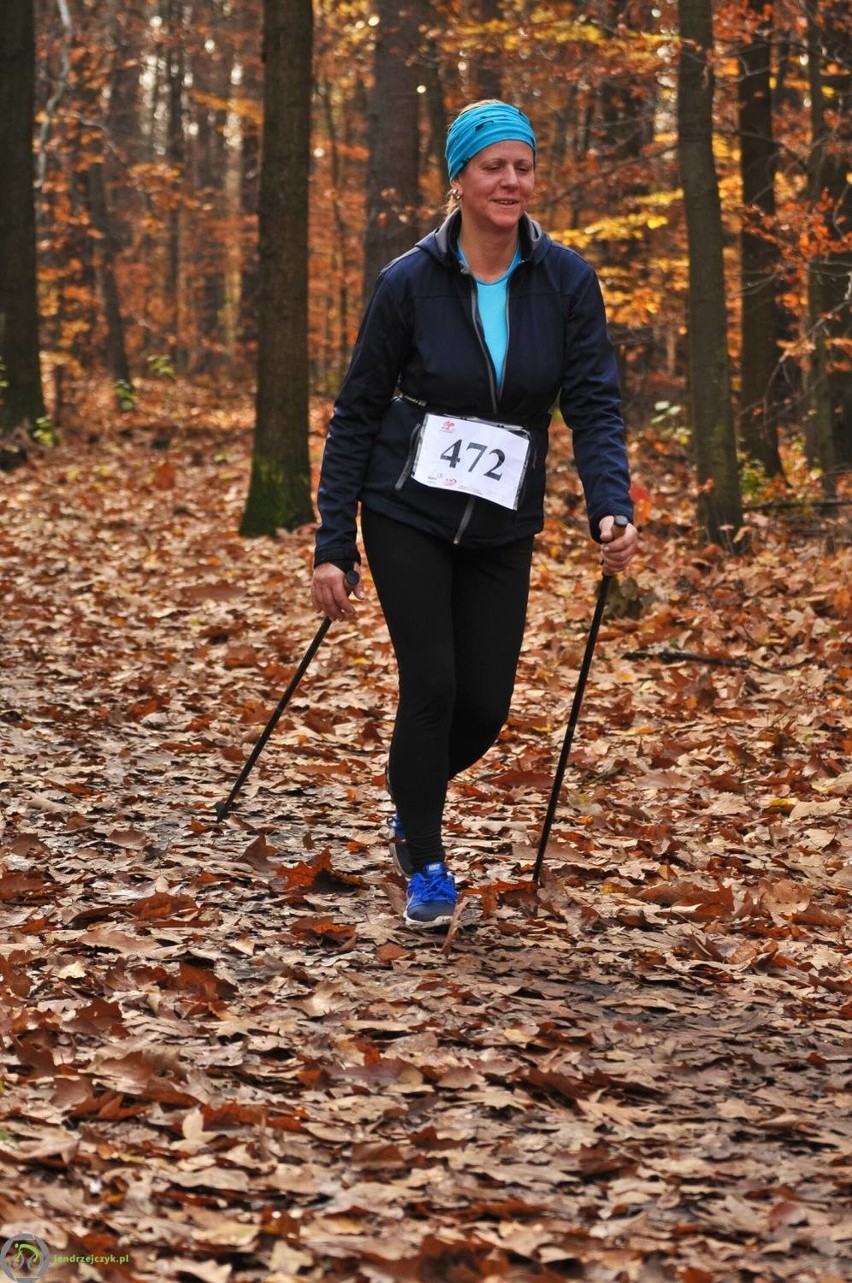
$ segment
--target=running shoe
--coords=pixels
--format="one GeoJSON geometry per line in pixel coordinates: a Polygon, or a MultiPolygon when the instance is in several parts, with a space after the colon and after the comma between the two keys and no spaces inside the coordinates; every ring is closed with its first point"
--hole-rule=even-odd
{"type": "Polygon", "coordinates": [[[389,849],[392,860],[396,869],[406,880],[410,879],[415,870],[409,854],[405,833],[397,813],[386,821],[389,849]]]}
{"type": "Polygon", "coordinates": [[[423,929],[433,929],[448,925],[452,918],[457,899],[457,892],[454,879],[443,861],[436,861],[413,873],[408,884],[408,896],[404,918],[407,925],[423,929]]]}

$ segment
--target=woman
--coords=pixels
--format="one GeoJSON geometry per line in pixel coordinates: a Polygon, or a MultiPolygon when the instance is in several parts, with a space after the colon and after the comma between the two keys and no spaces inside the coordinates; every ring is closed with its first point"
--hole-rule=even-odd
{"type": "Polygon", "coordinates": [[[392,850],[409,886],[404,920],[414,927],[435,928],[449,923],[457,896],[442,842],[442,817],[448,781],[481,757],[495,741],[508,715],[524,627],[534,534],[542,529],[548,425],[556,404],[571,429],[590,525],[606,573],[622,572],[634,551],[638,534],[631,523],[619,534],[613,530],[615,516],[633,517],[615,364],[596,275],[578,254],[553,242],[525,212],[534,188],[537,143],[529,119],[511,104],[489,99],[464,109],[449,128],[446,145],[452,209],[444,224],[382,270],[365,314],[329,427],[318,492],[319,514],[312,596],[316,609],[335,619],[353,614],[344,573],[357,564],[356,517],[360,502],[362,537],[399,668],[399,701],[388,763],[388,787],[397,812],[391,822],[392,850]]]}

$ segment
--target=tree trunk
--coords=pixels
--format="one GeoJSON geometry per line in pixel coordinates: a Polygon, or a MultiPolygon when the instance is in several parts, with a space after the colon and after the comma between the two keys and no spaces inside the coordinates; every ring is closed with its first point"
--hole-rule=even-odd
{"type": "MultiPolygon", "coordinates": [[[[259,275],[257,257],[257,230],[259,179],[261,158],[260,131],[249,116],[241,120],[240,159],[240,203],[242,220],[239,325],[240,341],[254,356],[258,338],[259,275]]],[[[243,60],[242,95],[254,102],[262,97],[262,79],[258,55],[249,53],[243,60]]]]}
{"type": "MultiPolygon", "coordinates": [[[[596,150],[606,168],[621,171],[621,207],[624,212],[640,210],[650,190],[650,172],[641,161],[643,150],[653,142],[656,85],[652,77],[638,77],[632,72],[613,69],[613,73],[601,77],[594,100],[600,122],[596,128],[596,150]]],[[[640,400],[653,341],[653,328],[634,325],[610,325],[610,336],[614,344],[620,383],[623,413],[627,419],[645,412],[640,400]]],[[[646,290],[654,267],[645,254],[636,256],[636,242],[629,238],[609,237],[598,243],[598,253],[603,261],[630,279],[638,293],[646,290]]],[[[624,38],[624,32],[650,30],[653,24],[652,0],[610,0],[604,29],[609,40],[624,38]]]]}
{"type": "Polygon", "coordinates": [[[731,397],[723,259],[723,235],[719,191],[712,146],[713,78],[707,55],[713,42],[710,0],[678,0],[681,47],[678,70],[678,156],[685,208],[689,257],[688,353],[693,445],[699,484],[698,518],[712,541],[728,545],[741,527],[742,512],[731,397]]]}
{"type": "Polygon", "coordinates": [[[313,24],[311,0],[264,0],[264,119],[260,198],[260,323],[255,431],[250,486],[239,533],[252,536],[274,534],[279,527],[290,529],[313,520],[308,442],[309,414],[307,313],[308,293],[308,197],[313,24]]]}
{"type": "MultiPolygon", "coordinates": [[[[125,385],[125,391],[130,389],[131,378],[125,343],[124,324],[121,308],[115,266],[117,251],[117,243],[108,207],[103,162],[97,161],[90,164],[88,170],[88,203],[92,225],[99,234],[96,244],[96,272],[99,279],[104,306],[106,326],[105,358],[108,371],[114,383],[125,385]]],[[[117,397],[122,402],[122,390],[117,397]]]]}
{"type": "Polygon", "coordinates": [[[124,194],[114,179],[124,175],[143,153],[142,133],[144,124],[140,110],[139,63],[142,58],[142,47],[146,26],[139,14],[119,0],[110,0],[108,18],[108,37],[112,52],[109,80],[109,92],[107,122],[110,142],[117,155],[107,171],[107,182],[111,190],[116,186],[120,189],[114,194],[122,198],[124,194]]]}
{"type": "Polygon", "coordinates": [[[321,87],[320,96],[329,143],[331,179],[330,205],[334,235],[332,267],[332,278],[326,282],[327,291],[325,360],[321,371],[317,371],[320,384],[324,390],[339,383],[345,369],[345,353],[349,348],[348,337],[350,304],[349,300],[348,259],[349,229],[344,214],[345,203],[343,197],[344,184],[336,118],[332,102],[332,84],[326,80],[321,87]]]}
{"type": "Polygon", "coordinates": [[[741,236],[741,382],[739,416],[739,440],[746,453],[762,466],[767,476],[780,476],[782,469],[778,446],[778,418],[781,362],[776,285],[780,266],[777,248],[765,229],[775,218],[775,180],[778,149],[774,140],[771,87],[771,51],[772,5],[761,0],[748,0],[750,10],[764,18],[740,53],[742,70],[738,83],[738,121],[741,155],[741,173],[744,209],[741,236]]]}
{"type": "Polygon", "coordinates": [[[41,380],[37,290],[33,138],[35,45],[33,0],[9,0],[0,29],[0,265],[0,427],[14,427],[26,421],[33,425],[46,414],[41,380]]]}
{"type": "Polygon", "coordinates": [[[503,46],[504,34],[499,28],[503,17],[501,0],[470,0],[470,21],[479,28],[479,34],[470,60],[469,77],[470,90],[469,97],[471,101],[492,98],[501,98],[503,68],[506,61],[503,46]]]}
{"type": "Polygon", "coordinates": [[[375,79],[368,115],[370,149],[367,176],[367,219],[365,237],[363,285],[364,299],[370,296],[379,270],[391,259],[407,251],[418,237],[419,163],[418,101],[416,68],[419,34],[418,12],[413,0],[378,0],[379,21],[375,49],[375,79]]]}
{"type": "Polygon", "coordinates": [[[169,351],[173,366],[178,371],[185,370],[186,358],[182,329],[182,234],[181,193],[184,180],[185,158],[185,143],[183,118],[185,61],[185,36],[182,0],[164,0],[163,11],[166,46],[167,137],[166,152],[167,160],[174,172],[174,192],[168,215],[167,263],[165,289],[170,319],[169,351]]]}
{"type": "MultiPolygon", "coordinates": [[[[192,71],[196,134],[193,147],[195,160],[194,193],[207,217],[212,212],[220,227],[227,217],[226,184],[229,159],[225,141],[228,102],[231,91],[233,19],[219,0],[209,0],[202,10],[196,5],[193,18],[211,32],[211,37],[193,52],[192,71]]],[[[198,339],[192,363],[192,369],[208,372],[219,367],[226,351],[226,311],[227,289],[226,277],[227,249],[220,234],[193,245],[191,275],[197,283],[194,289],[198,339]]]]}
{"type": "Polygon", "coordinates": [[[852,218],[852,195],[847,176],[847,153],[839,144],[848,114],[852,77],[848,58],[850,27],[847,8],[836,0],[827,0],[820,6],[813,0],[808,5],[808,76],[810,93],[812,140],[808,166],[810,209],[819,211],[818,244],[808,272],[809,326],[813,341],[809,386],[808,455],[822,470],[823,490],[829,497],[835,494],[837,469],[852,466],[852,404],[847,355],[852,334],[852,253],[847,249],[852,218]]]}
{"type": "Polygon", "coordinates": [[[422,74],[424,106],[427,123],[427,155],[432,157],[441,175],[445,175],[445,139],[448,122],[445,101],[452,87],[449,83],[458,72],[454,64],[442,71],[438,42],[434,35],[426,34],[421,38],[422,74]]]}

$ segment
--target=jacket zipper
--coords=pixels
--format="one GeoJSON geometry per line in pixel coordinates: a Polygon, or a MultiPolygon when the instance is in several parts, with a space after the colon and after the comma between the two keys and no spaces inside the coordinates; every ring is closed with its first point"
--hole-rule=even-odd
{"type": "MultiPolygon", "coordinates": [[[[485,361],[492,404],[494,418],[498,418],[498,401],[494,375],[494,368],[482,335],[477,301],[475,280],[467,268],[463,266],[462,271],[468,278],[471,302],[471,315],[477,339],[485,361]]],[[[470,496],[463,513],[453,541],[455,545],[459,544],[471,520],[476,504],[476,496],[470,496]]],[[[508,290],[507,292],[507,310],[508,308],[508,290]]]]}
{"type": "Polygon", "coordinates": [[[470,496],[468,500],[460,522],[453,540],[454,546],[459,544],[465,532],[473,513],[476,502],[476,496],[470,496]]]}
{"type": "MultiPolygon", "coordinates": [[[[498,400],[503,390],[509,346],[511,338],[510,329],[510,323],[509,300],[511,285],[511,276],[515,273],[511,272],[507,282],[505,304],[506,342],[506,354],[503,363],[500,381],[500,385],[496,395],[498,400]]],[[[495,399],[495,408],[497,403],[495,399]]]]}
{"type": "MultiPolygon", "coordinates": [[[[478,342],[484,358],[488,375],[489,390],[491,395],[493,416],[496,421],[498,417],[498,398],[494,375],[494,367],[482,334],[476,291],[475,281],[468,269],[463,268],[464,273],[468,276],[471,299],[471,314],[478,342]]],[[[508,287],[507,289],[507,310],[508,308],[508,287]]],[[[508,314],[507,316],[507,334],[508,332],[508,314]]]]}
{"type": "Polygon", "coordinates": [[[410,443],[407,457],[403,468],[395,484],[395,490],[399,491],[403,486],[407,480],[412,470],[419,440],[419,434],[424,422],[421,420],[412,430],[410,439],[410,443]]]}
{"type": "MultiPolygon", "coordinates": [[[[475,281],[468,269],[462,266],[462,271],[468,278],[471,301],[471,315],[477,339],[485,361],[494,419],[498,419],[498,392],[495,382],[493,364],[482,335],[477,301],[475,281]]],[[[412,431],[410,447],[404,467],[395,485],[395,490],[400,490],[409,476],[413,465],[417,447],[420,423],[412,431]]],[[[455,545],[459,544],[469,524],[476,506],[476,497],[470,495],[453,539],[455,545]]],[[[507,344],[508,350],[509,322],[509,300],[507,287],[506,310],[507,344]]],[[[416,398],[405,397],[411,402],[416,398]]],[[[505,377],[505,363],[503,375],[505,377]]]]}

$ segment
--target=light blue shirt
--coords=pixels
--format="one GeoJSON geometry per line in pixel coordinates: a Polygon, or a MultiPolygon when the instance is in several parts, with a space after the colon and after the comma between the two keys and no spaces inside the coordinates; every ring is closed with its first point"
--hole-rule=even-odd
{"type": "MultiPolygon", "coordinates": [[[[478,307],[486,344],[496,372],[498,387],[502,380],[508,341],[508,324],[507,303],[508,281],[512,272],[520,261],[520,247],[518,247],[507,271],[497,281],[485,283],[474,277],[476,283],[478,307]]],[[[466,260],[460,246],[458,252],[460,261],[466,265],[466,260]]]]}

